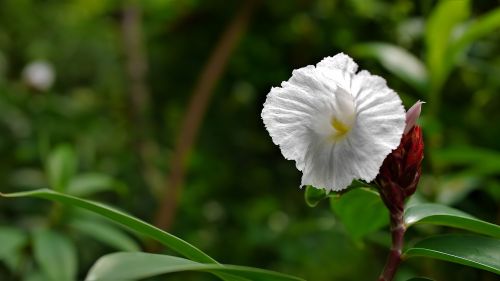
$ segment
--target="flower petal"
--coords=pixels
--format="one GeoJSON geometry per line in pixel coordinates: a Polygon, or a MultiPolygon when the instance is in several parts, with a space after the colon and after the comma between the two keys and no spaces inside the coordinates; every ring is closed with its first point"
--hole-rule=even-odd
{"type": "Polygon", "coordinates": [[[386,156],[399,145],[405,125],[405,111],[401,100],[397,94],[387,86],[385,80],[379,76],[373,75],[366,71],[362,71],[353,78],[353,85],[352,92],[355,96],[357,116],[356,123],[352,131],[352,136],[349,140],[354,154],[353,158],[356,159],[356,164],[363,163],[363,165],[355,165],[351,163],[352,167],[356,167],[353,172],[356,177],[369,182],[375,178],[386,156]]]}
{"type": "Polygon", "coordinates": [[[358,67],[358,65],[354,62],[352,58],[348,56],[343,53],[340,53],[332,57],[327,57],[317,64],[318,69],[323,67],[329,69],[337,69],[344,72],[348,73],[353,74],[357,71],[358,67]]]}

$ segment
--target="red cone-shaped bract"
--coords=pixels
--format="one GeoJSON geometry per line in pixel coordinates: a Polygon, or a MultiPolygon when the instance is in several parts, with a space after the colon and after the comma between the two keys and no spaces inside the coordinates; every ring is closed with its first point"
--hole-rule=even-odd
{"type": "Polygon", "coordinates": [[[400,145],[393,151],[387,157],[384,161],[376,180],[380,190],[382,199],[391,212],[396,211],[402,213],[404,205],[404,200],[415,192],[421,173],[421,165],[423,158],[424,145],[423,142],[422,131],[419,126],[414,126],[408,133],[403,135],[400,145]]]}

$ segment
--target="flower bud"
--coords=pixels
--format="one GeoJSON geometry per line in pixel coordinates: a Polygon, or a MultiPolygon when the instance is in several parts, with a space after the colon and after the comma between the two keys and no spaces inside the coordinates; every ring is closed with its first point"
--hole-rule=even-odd
{"type": "Polygon", "coordinates": [[[423,102],[419,100],[407,111],[406,116],[406,126],[403,134],[407,134],[416,124],[421,112],[421,105],[426,102],[423,102]]]}
{"type": "Polygon", "coordinates": [[[398,147],[387,156],[382,165],[379,173],[375,181],[379,187],[382,199],[391,212],[403,212],[404,200],[415,192],[421,173],[421,165],[423,158],[424,145],[423,142],[422,131],[419,126],[413,126],[408,133],[404,134],[398,147]]]}

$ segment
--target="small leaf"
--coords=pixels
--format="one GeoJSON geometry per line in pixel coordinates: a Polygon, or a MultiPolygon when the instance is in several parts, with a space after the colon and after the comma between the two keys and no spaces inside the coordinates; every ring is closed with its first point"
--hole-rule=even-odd
{"type": "Polygon", "coordinates": [[[414,247],[407,250],[404,255],[403,258],[423,257],[427,257],[456,263],[489,271],[500,275],[500,240],[494,238],[469,235],[444,235],[427,238],[417,243],[414,247]]]}
{"type": "Polygon", "coordinates": [[[123,252],[107,255],[102,257],[93,265],[88,274],[86,279],[87,281],[104,280],[120,280],[141,279],[145,278],[173,272],[194,271],[210,272],[216,274],[220,273],[238,276],[238,279],[228,279],[231,280],[274,281],[291,281],[304,280],[299,278],[278,273],[272,271],[240,266],[213,264],[204,264],[181,258],[172,256],[138,252],[134,253],[123,252]]]}
{"type": "Polygon", "coordinates": [[[47,160],[47,164],[46,171],[48,175],[49,184],[53,189],[58,191],[62,191],[66,190],[68,184],[74,175],[76,171],[77,167],[77,162],[75,153],[72,147],[68,145],[60,145],[53,150],[50,154],[47,160]]]}
{"type": "Polygon", "coordinates": [[[414,205],[405,210],[404,220],[406,225],[410,226],[417,223],[425,223],[446,226],[458,228],[471,231],[478,233],[492,236],[500,239],[500,226],[480,220],[468,214],[453,208],[447,206],[436,204],[427,203],[425,204],[414,205]]]}
{"type": "Polygon", "coordinates": [[[134,217],[100,203],[82,199],[69,195],[64,194],[48,189],[41,189],[32,191],[7,194],[0,193],[1,196],[8,197],[35,197],[42,198],[72,206],[85,209],[101,215],[138,233],[155,240],[177,252],[182,255],[195,261],[206,263],[217,263],[215,260],[197,248],[183,240],[164,231],[153,226],[134,217]]]}
{"type": "Polygon", "coordinates": [[[433,281],[435,280],[423,277],[415,277],[407,280],[408,281],[433,281]]]}
{"type": "Polygon", "coordinates": [[[362,238],[366,235],[374,232],[387,225],[389,221],[389,217],[388,212],[381,199],[378,193],[368,188],[356,188],[344,194],[337,196],[331,198],[331,207],[334,212],[339,218],[345,227],[346,231],[356,240],[362,238]]]}
{"type": "Polygon", "coordinates": [[[107,175],[103,174],[95,173],[89,173],[76,176],[70,182],[66,192],[74,196],[83,197],[91,195],[98,192],[112,190],[115,186],[115,180],[107,175]]]}
{"type": "Polygon", "coordinates": [[[92,220],[86,220],[80,219],[78,220],[74,220],[69,224],[79,232],[84,234],[97,240],[118,250],[127,251],[139,251],[140,248],[135,241],[120,230],[111,225],[103,223],[98,221],[92,220]]]}
{"type": "Polygon", "coordinates": [[[375,58],[390,72],[420,91],[424,91],[428,81],[427,72],[423,63],[417,58],[406,50],[398,46],[385,43],[363,43],[365,44],[355,45],[352,51],[355,56],[362,57],[375,58]]]}
{"type": "Polygon", "coordinates": [[[48,279],[54,281],[69,281],[76,280],[77,266],[77,257],[76,250],[71,241],[67,239],[67,237],[48,229],[41,229],[34,232],[33,242],[34,244],[34,255],[37,262],[48,279]]]}
{"type": "Polygon", "coordinates": [[[328,195],[326,191],[327,190],[314,188],[313,186],[306,186],[306,189],[304,194],[306,203],[309,207],[315,207],[321,201],[329,197],[328,196],[328,195]]]}

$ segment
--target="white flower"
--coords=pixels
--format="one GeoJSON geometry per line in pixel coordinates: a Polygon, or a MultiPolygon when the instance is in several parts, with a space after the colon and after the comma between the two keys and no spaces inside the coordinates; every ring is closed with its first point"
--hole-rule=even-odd
{"type": "Polygon", "coordinates": [[[303,172],[301,186],[307,185],[336,191],[344,189],[356,178],[369,182],[375,178],[386,156],[399,145],[405,126],[405,111],[397,94],[387,86],[385,80],[364,70],[357,73],[357,64],[348,56],[342,53],[324,59],[314,67],[310,65],[293,71],[292,77],[278,87],[273,87],[268,95],[261,115],[274,143],[280,146],[281,151],[286,159],[295,160],[297,168],[303,172]]]}

